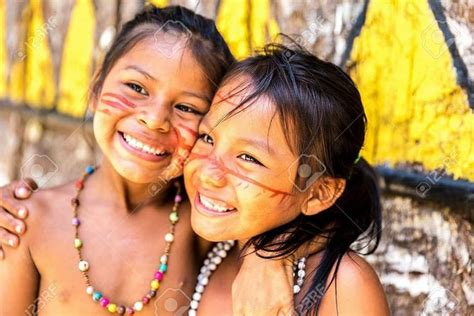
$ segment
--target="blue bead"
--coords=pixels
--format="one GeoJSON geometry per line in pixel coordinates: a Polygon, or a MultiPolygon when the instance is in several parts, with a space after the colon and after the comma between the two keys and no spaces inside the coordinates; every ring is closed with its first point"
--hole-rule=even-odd
{"type": "Polygon", "coordinates": [[[167,270],[167,265],[165,264],[161,264],[159,270],[163,272],[166,272],[167,270]]]}
{"type": "Polygon", "coordinates": [[[91,165],[90,165],[86,167],[86,173],[88,174],[92,174],[94,171],[94,167],[91,165]]]}
{"type": "Polygon", "coordinates": [[[93,293],[93,300],[97,302],[98,301],[102,298],[102,293],[101,293],[97,291],[93,293]]]}

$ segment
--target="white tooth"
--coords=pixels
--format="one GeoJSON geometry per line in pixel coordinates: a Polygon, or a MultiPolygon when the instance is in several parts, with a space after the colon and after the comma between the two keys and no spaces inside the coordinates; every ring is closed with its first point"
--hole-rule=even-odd
{"type": "Polygon", "coordinates": [[[136,140],[134,138],[130,138],[129,144],[133,147],[136,147],[136,140]]]}
{"type": "Polygon", "coordinates": [[[148,153],[151,153],[151,149],[149,145],[144,145],[143,148],[144,151],[148,153]]]}
{"type": "Polygon", "coordinates": [[[136,147],[140,149],[142,149],[144,145],[144,144],[137,140],[136,143],[136,147]]]}

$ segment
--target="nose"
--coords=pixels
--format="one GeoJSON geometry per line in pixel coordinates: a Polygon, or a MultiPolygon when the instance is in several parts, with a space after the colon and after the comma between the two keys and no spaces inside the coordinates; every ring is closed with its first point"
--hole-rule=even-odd
{"type": "Polygon", "coordinates": [[[198,176],[202,187],[210,189],[215,188],[221,188],[226,186],[226,175],[225,168],[215,161],[204,160],[201,168],[198,172],[199,176],[198,176]]]}
{"type": "Polygon", "coordinates": [[[170,131],[171,123],[171,105],[165,102],[159,102],[159,105],[155,102],[142,108],[137,117],[137,121],[142,125],[148,128],[153,130],[157,130],[163,133],[166,133],[170,131]]]}

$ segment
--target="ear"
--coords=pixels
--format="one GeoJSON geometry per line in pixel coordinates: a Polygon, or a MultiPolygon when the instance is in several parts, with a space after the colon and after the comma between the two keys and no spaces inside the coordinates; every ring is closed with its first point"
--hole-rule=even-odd
{"type": "Polygon", "coordinates": [[[325,177],[321,178],[313,184],[309,193],[303,204],[302,213],[306,215],[314,215],[332,206],[335,202],[342,194],[345,188],[346,183],[346,179],[338,178],[325,177]]]}

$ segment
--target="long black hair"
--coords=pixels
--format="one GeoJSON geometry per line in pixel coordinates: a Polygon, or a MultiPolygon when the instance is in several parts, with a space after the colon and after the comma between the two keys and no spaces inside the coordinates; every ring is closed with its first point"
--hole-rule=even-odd
{"type": "MultiPolygon", "coordinates": [[[[367,254],[374,251],[380,241],[381,215],[380,196],[376,174],[371,166],[359,155],[364,142],[367,121],[360,95],[354,83],[346,73],[334,64],[321,60],[296,44],[292,48],[279,44],[270,44],[255,55],[233,65],[223,80],[223,84],[237,77],[248,78],[246,83],[239,86],[231,95],[244,92],[245,96],[239,105],[227,115],[232,116],[252,105],[252,101],[262,96],[269,98],[275,106],[285,132],[288,144],[299,159],[299,165],[308,165],[313,175],[318,173],[323,177],[341,178],[346,180],[346,185],[342,194],[331,207],[314,215],[309,216],[301,214],[291,222],[251,238],[246,245],[254,247],[259,255],[268,258],[280,258],[289,256],[302,246],[318,238],[324,240],[324,247],[321,261],[315,272],[307,294],[311,292],[321,293],[313,297],[314,305],[309,310],[297,311],[304,314],[317,312],[324,294],[335,279],[339,265],[344,255],[349,251],[358,251],[364,248],[368,248],[367,254]],[[334,267],[336,273],[328,280],[334,267]]],[[[311,186],[306,175],[296,175],[294,190],[304,191],[311,186]]]]}

